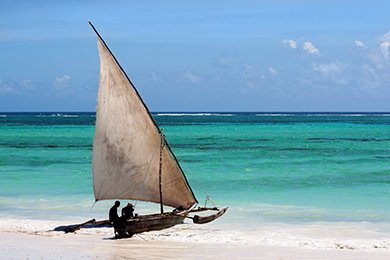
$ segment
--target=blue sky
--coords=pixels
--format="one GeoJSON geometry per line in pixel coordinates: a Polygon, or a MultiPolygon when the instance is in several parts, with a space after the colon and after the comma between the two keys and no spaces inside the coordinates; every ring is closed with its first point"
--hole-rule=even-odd
{"type": "Polygon", "coordinates": [[[302,0],[278,1],[132,1],[128,0],[92,1],[41,1],[1,0],[0,5],[0,112],[95,111],[99,79],[99,59],[96,36],[87,21],[91,21],[103,37],[141,94],[151,111],[253,111],[257,112],[284,111],[332,111],[353,112],[390,111],[390,1],[306,1],[302,0]]]}

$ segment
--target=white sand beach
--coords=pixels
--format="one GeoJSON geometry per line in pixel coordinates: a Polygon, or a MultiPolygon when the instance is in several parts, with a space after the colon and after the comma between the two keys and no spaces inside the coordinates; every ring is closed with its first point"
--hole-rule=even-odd
{"type": "Polygon", "coordinates": [[[34,231],[9,231],[2,229],[0,233],[0,253],[1,259],[169,259],[279,259],[367,259],[384,260],[390,258],[388,249],[368,250],[336,249],[317,249],[282,246],[248,245],[229,243],[205,243],[170,241],[159,241],[151,239],[146,240],[140,236],[126,239],[114,239],[105,232],[85,233],[81,230],[75,233],[65,234],[61,232],[46,231],[40,232],[34,231]]]}

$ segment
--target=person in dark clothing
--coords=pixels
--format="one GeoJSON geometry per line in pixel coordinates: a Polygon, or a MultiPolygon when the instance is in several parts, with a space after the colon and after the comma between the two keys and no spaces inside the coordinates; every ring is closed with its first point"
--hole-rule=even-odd
{"type": "Polygon", "coordinates": [[[133,212],[134,214],[134,207],[132,203],[130,201],[127,206],[122,209],[122,219],[126,220],[127,219],[133,218],[134,217],[133,212]]]}
{"type": "Polygon", "coordinates": [[[117,210],[120,205],[120,201],[115,201],[115,204],[110,208],[109,213],[109,219],[111,223],[115,222],[118,218],[119,220],[119,217],[117,213],[117,210]]]}
{"type": "Polygon", "coordinates": [[[115,204],[110,208],[109,213],[109,221],[113,224],[114,228],[114,232],[115,236],[118,236],[118,230],[117,230],[120,224],[120,219],[117,212],[119,205],[120,207],[120,203],[119,201],[115,201],[115,204]]]}

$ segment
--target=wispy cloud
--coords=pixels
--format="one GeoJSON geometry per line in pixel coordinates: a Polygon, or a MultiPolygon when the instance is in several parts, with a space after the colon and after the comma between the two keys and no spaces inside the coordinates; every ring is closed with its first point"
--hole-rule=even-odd
{"type": "Polygon", "coordinates": [[[12,89],[9,85],[5,84],[2,84],[1,78],[0,80],[0,95],[10,93],[14,92],[13,91],[13,87],[12,89]]]}
{"type": "Polygon", "coordinates": [[[185,83],[196,84],[201,82],[202,80],[200,76],[196,75],[193,71],[189,70],[186,70],[186,71],[177,77],[176,76],[176,81],[180,83],[185,83]]]}
{"type": "Polygon", "coordinates": [[[225,52],[223,53],[213,61],[213,65],[219,68],[224,68],[222,69],[230,68],[235,65],[241,63],[241,61],[239,57],[237,55],[225,52]]]}
{"type": "MultiPolygon", "coordinates": [[[[277,70],[272,67],[268,67],[268,71],[270,75],[278,75],[278,77],[267,77],[261,89],[263,96],[267,93],[272,96],[272,91],[281,97],[285,95],[289,97],[297,97],[301,98],[304,96],[312,100],[326,100],[331,99],[346,100],[367,98],[372,99],[381,99],[390,98],[390,91],[388,84],[390,77],[388,70],[390,67],[390,32],[378,37],[380,40],[379,44],[375,46],[368,46],[359,40],[354,41],[355,46],[346,47],[350,50],[346,57],[332,56],[329,51],[320,54],[320,50],[313,45],[310,41],[301,37],[296,40],[283,40],[282,42],[294,52],[287,52],[287,57],[292,62],[293,66],[287,66],[281,67],[277,70]]],[[[253,88],[251,93],[254,93],[255,88],[253,88]]]]}
{"type": "Polygon", "coordinates": [[[294,49],[299,53],[303,50],[306,53],[311,55],[312,54],[318,54],[320,53],[319,49],[315,48],[313,44],[311,42],[307,41],[306,42],[304,37],[300,37],[295,40],[283,40],[282,42],[287,45],[294,49]]]}
{"type": "Polygon", "coordinates": [[[327,64],[322,64],[318,65],[314,64],[313,67],[314,70],[319,71],[323,73],[340,73],[341,71],[341,62],[338,61],[327,64]]]}
{"type": "Polygon", "coordinates": [[[18,83],[12,80],[7,80],[7,82],[3,83],[0,78],[0,94],[6,95],[5,94],[27,95],[36,94],[37,92],[32,81],[29,79],[24,80],[20,83],[18,83]]]}
{"type": "Polygon", "coordinates": [[[389,32],[380,37],[380,39],[384,42],[390,42],[390,29],[389,32]]]}
{"type": "Polygon", "coordinates": [[[303,51],[304,49],[307,53],[312,54],[318,54],[320,53],[318,49],[314,47],[314,45],[310,42],[305,42],[303,46],[303,51]]]}
{"type": "Polygon", "coordinates": [[[259,74],[251,65],[247,64],[243,64],[244,70],[242,76],[243,74],[243,78],[248,79],[257,77],[259,74]]]}
{"type": "Polygon", "coordinates": [[[380,50],[386,63],[389,65],[390,63],[389,51],[390,43],[390,30],[389,32],[380,37],[380,39],[382,42],[382,44],[380,46],[380,50]]]}
{"type": "Polygon", "coordinates": [[[286,44],[288,44],[294,49],[298,48],[297,47],[297,43],[293,40],[284,40],[282,41],[286,44]]]}
{"type": "Polygon", "coordinates": [[[20,83],[20,87],[21,86],[28,89],[33,90],[34,90],[34,88],[31,80],[29,79],[25,80],[24,80],[20,83]]]}
{"type": "Polygon", "coordinates": [[[72,95],[76,92],[72,89],[68,88],[68,83],[71,78],[70,76],[66,75],[64,75],[64,76],[60,78],[56,77],[55,81],[53,82],[53,86],[54,94],[59,97],[65,97],[71,95],[72,95]]]}
{"type": "Polygon", "coordinates": [[[389,63],[389,48],[390,44],[389,42],[385,42],[380,45],[380,49],[386,62],[389,63]]]}
{"type": "Polygon", "coordinates": [[[189,81],[189,82],[193,83],[197,83],[201,82],[201,78],[198,76],[194,75],[194,73],[190,71],[186,71],[183,76],[185,76],[183,77],[189,81]]]}
{"type": "Polygon", "coordinates": [[[54,89],[63,89],[67,87],[68,86],[68,82],[71,77],[67,75],[64,75],[64,76],[60,78],[56,77],[55,82],[54,80],[53,85],[54,89]]]}
{"type": "Polygon", "coordinates": [[[158,80],[158,78],[155,72],[152,71],[150,74],[150,78],[152,82],[156,83],[160,82],[158,80]]]}
{"type": "Polygon", "coordinates": [[[357,46],[367,48],[367,46],[361,41],[357,40],[355,41],[356,45],[357,46]]]}
{"type": "Polygon", "coordinates": [[[272,67],[268,67],[270,68],[268,69],[271,74],[273,75],[277,75],[278,73],[278,71],[272,67]]]}

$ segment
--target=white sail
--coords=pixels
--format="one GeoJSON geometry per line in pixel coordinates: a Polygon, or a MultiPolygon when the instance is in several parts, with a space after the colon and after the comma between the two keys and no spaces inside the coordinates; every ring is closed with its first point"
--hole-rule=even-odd
{"type": "MultiPolygon", "coordinates": [[[[94,135],[92,167],[94,192],[96,201],[108,199],[137,199],[142,185],[144,184],[138,200],[160,203],[159,185],[160,135],[147,110],[110,53],[99,38],[98,43],[100,58],[100,81],[96,112],[95,137],[94,135]]],[[[165,147],[163,151],[162,178],[162,184],[163,204],[177,208],[181,205],[185,210],[197,202],[175,161],[165,147]]]]}

